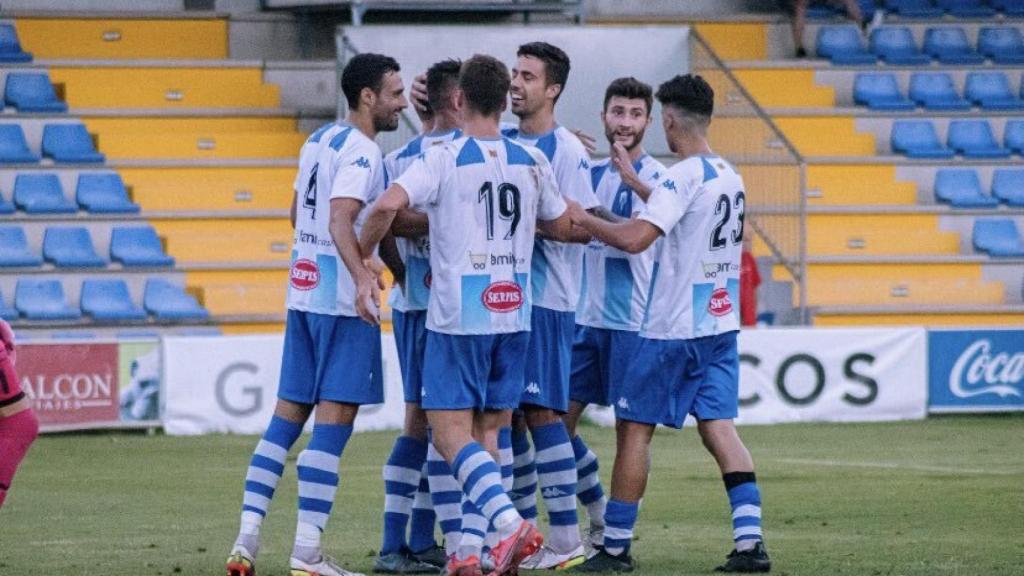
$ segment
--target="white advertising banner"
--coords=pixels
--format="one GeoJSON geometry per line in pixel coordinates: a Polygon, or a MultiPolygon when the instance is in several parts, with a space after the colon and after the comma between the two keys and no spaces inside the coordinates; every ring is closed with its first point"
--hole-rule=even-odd
{"type": "MultiPolygon", "coordinates": [[[[742,331],[739,339],[740,361],[740,406],[738,423],[747,424],[824,421],[833,422],[857,422],[920,419],[925,418],[927,405],[927,352],[926,331],[921,328],[897,329],[818,329],[775,329],[742,331]]],[[[594,420],[602,424],[611,424],[614,420],[613,411],[609,408],[589,412],[594,420]]]]}
{"type": "MultiPolygon", "coordinates": [[[[163,340],[165,379],[164,429],[170,435],[190,435],[220,432],[259,434],[264,431],[274,411],[283,347],[283,335],[254,336],[194,337],[168,337],[163,340]]],[[[400,373],[393,335],[385,334],[383,338],[383,375],[386,403],[362,407],[356,422],[355,431],[401,428],[405,416],[400,373]]]]}

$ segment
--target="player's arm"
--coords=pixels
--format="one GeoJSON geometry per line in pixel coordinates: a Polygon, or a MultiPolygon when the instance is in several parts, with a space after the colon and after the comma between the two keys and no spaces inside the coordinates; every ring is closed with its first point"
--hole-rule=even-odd
{"type": "Polygon", "coordinates": [[[291,225],[294,231],[296,226],[297,210],[297,195],[293,195],[292,201],[289,214],[290,218],[291,225]]]}
{"type": "Polygon", "coordinates": [[[355,222],[363,207],[363,203],[353,198],[332,198],[330,206],[331,213],[329,227],[330,233],[338,252],[354,281],[357,285],[364,280],[373,280],[376,285],[376,279],[365,262],[355,232],[355,222]]]}
{"type": "Polygon", "coordinates": [[[641,180],[640,176],[635,169],[627,151],[621,143],[615,142],[612,149],[611,161],[619,172],[622,182],[631,189],[645,202],[647,202],[652,192],[653,188],[641,180]]]}
{"type": "Polygon", "coordinates": [[[628,253],[635,254],[642,252],[652,245],[662,234],[661,230],[653,224],[645,220],[633,219],[617,223],[608,222],[591,214],[576,203],[571,203],[568,211],[574,224],[584,229],[598,239],[606,244],[628,253]]]}
{"type": "MultiPolygon", "coordinates": [[[[364,223],[358,245],[359,252],[365,257],[369,257],[388,234],[397,212],[409,205],[408,196],[403,188],[393,183],[373,205],[364,223]]],[[[356,284],[356,311],[365,320],[373,324],[379,324],[379,317],[369,308],[371,303],[379,308],[380,291],[383,287],[374,278],[363,276],[356,284]]]]}
{"type": "Polygon", "coordinates": [[[616,223],[624,222],[626,219],[612,212],[604,206],[596,206],[588,211],[589,213],[607,222],[616,223]]]}
{"type": "Polygon", "coordinates": [[[399,210],[396,214],[391,226],[391,233],[396,236],[401,237],[413,238],[422,236],[428,234],[429,230],[428,218],[426,214],[422,212],[407,208],[399,210]]]}
{"type": "Polygon", "coordinates": [[[8,356],[12,364],[16,364],[16,354],[15,335],[9,324],[0,317],[0,346],[4,347],[7,351],[8,356]]]}
{"type": "MultiPolygon", "coordinates": [[[[569,211],[567,209],[562,215],[552,220],[537,220],[537,226],[538,234],[543,237],[562,242],[571,242],[577,229],[574,225],[569,215],[569,211]]],[[[588,239],[590,234],[587,234],[588,239]]]]}
{"type": "Polygon", "coordinates": [[[395,285],[404,286],[405,271],[405,267],[400,255],[395,237],[392,233],[388,233],[381,241],[378,252],[380,259],[391,272],[394,279],[395,285]]]}

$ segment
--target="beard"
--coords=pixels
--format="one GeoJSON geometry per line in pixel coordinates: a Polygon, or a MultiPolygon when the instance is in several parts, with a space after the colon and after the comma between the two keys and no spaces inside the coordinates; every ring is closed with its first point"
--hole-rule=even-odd
{"type": "MultiPolygon", "coordinates": [[[[632,134],[632,140],[628,143],[623,144],[628,152],[631,152],[641,145],[646,130],[639,130],[632,134]]],[[[606,130],[606,137],[610,145],[614,145],[617,140],[615,130],[606,130]]]]}
{"type": "Polygon", "coordinates": [[[389,113],[385,115],[375,116],[373,121],[374,123],[374,128],[379,132],[388,132],[397,130],[399,123],[399,118],[397,114],[389,113]]]}

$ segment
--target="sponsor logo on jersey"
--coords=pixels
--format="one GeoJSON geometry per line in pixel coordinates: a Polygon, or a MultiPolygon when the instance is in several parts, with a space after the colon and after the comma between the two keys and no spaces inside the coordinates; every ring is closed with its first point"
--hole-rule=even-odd
{"type": "Polygon", "coordinates": [[[1002,351],[993,353],[991,341],[985,339],[981,339],[974,342],[964,350],[955,363],[949,377],[949,389],[956,397],[967,398],[984,394],[996,394],[1002,397],[1021,397],[1021,392],[1018,388],[1024,380],[1024,353],[1019,352],[1009,353],[1002,351]]]}
{"type": "Polygon", "coordinates": [[[515,311],[522,307],[523,303],[523,292],[520,286],[513,282],[507,281],[500,281],[493,283],[484,290],[481,297],[483,305],[490,311],[502,313],[515,311]]]}
{"type": "Polygon", "coordinates": [[[732,312],[733,308],[728,292],[725,288],[720,288],[713,291],[708,307],[708,311],[715,316],[723,316],[732,312]]]}
{"type": "Polygon", "coordinates": [[[308,259],[298,259],[293,264],[291,269],[290,278],[291,286],[297,290],[306,291],[314,289],[318,286],[320,279],[320,273],[316,263],[308,259]]]}
{"type": "Polygon", "coordinates": [[[474,270],[484,270],[487,266],[488,254],[480,254],[469,252],[468,255],[472,266],[474,270]]]}
{"type": "Polygon", "coordinates": [[[719,273],[739,272],[739,266],[732,263],[722,262],[702,262],[705,279],[716,279],[719,273]]]}

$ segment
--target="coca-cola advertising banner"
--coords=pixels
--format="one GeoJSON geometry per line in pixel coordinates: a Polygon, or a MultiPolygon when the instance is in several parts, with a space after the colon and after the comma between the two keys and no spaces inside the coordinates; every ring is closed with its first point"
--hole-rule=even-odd
{"type": "Polygon", "coordinates": [[[978,412],[1024,410],[1024,330],[975,330],[969,331],[940,330],[929,332],[929,412],[978,412]]]}

